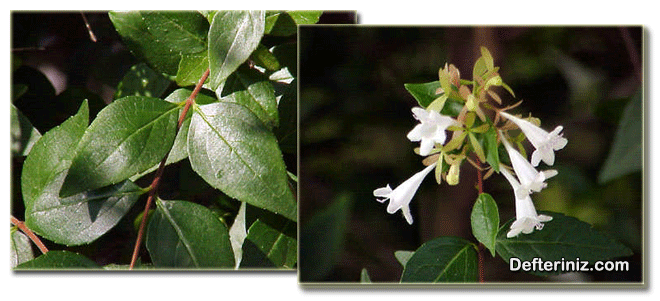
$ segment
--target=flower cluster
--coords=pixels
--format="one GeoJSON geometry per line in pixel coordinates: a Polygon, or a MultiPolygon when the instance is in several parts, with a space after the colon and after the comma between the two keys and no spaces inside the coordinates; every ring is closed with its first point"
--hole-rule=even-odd
{"type": "Polygon", "coordinates": [[[492,87],[502,87],[513,95],[513,91],[503,82],[488,50],[482,47],[481,51],[482,55],[475,64],[472,81],[460,79],[460,73],[454,65],[447,65],[439,71],[439,87],[436,92],[437,98],[424,108],[420,107],[412,108],[413,117],[419,122],[406,136],[411,141],[420,143],[416,152],[421,156],[429,156],[424,160],[426,167],[392,190],[389,184],[372,192],[380,203],[390,200],[386,211],[392,215],[400,209],[409,225],[414,223],[409,204],[425,177],[435,169],[436,180],[439,185],[443,179],[450,185],[456,185],[460,178],[459,172],[461,164],[466,161],[483,171],[481,163],[488,163],[486,178],[494,172],[500,172],[513,187],[515,198],[516,218],[506,237],[514,237],[522,233],[527,234],[543,228],[544,223],[552,220],[552,216],[538,215],[531,198],[532,193],[539,192],[547,186],[545,181],[558,174],[556,170],[536,170],[541,161],[550,166],[555,162],[555,151],[560,150],[566,146],[568,140],[562,136],[563,126],[557,126],[552,132],[547,132],[533,122],[506,112],[514,107],[498,108],[495,103],[502,105],[502,101],[492,87]],[[535,149],[529,161],[513,146],[509,139],[521,146],[520,139],[510,139],[508,132],[518,128],[535,149]],[[506,150],[511,167],[499,162],[498,149],[501,145],[506,150]],[[452,112],[446,104],[450,102],[461,104],[460,110],[452,112]],[[451,132],[451,139],[447,142],[448,132],[451,132]]]}

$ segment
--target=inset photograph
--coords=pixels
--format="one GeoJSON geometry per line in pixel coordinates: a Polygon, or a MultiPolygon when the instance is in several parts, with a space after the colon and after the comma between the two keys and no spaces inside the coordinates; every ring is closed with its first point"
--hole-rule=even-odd
{"type": "Polygon", "coordinates": [[[491,284],[540,286],[568,284],[643,287],[646,283],[644,231],[645,178],[644,161],[644,29],[640,26],[522,26],[500,27],[460,26],[301,26],[299,30],[299,267],[299,283],[305,286],[434,285],[482,286],[491,284]]]}

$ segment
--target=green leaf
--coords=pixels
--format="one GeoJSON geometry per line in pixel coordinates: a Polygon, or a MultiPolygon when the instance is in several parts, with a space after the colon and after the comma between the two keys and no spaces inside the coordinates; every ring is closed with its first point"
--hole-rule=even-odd
{"type": "Polygon", "coordinates": [[[492,71],[494,68],[494,63],[493,58],[487,48],[482,46],[481,48],[480,46],[480,51],[484,60],[484,63],[486,67],[487,71],[492,71]]]}
{"type": "Polygon", "coordinates": [[[448,282],[477,282],[477,249],[475,245],[463,239],[454,237],[440,237],[424,243],[420,248],[418,248],[406,264],[401,278],[401,282],[423,282],[427,283],[448,282]]]}
{"type": "Polygon", "coordinates": [[[281,88],[276,94],[282,94],[278,104],[279,125],[274,131],[281,149],[283,153],[297,154],[297,145],[298,137],[297,133],[298,127],[298,118],[297,79],[287,85],[280,84],[275,86],[281,88]]]}
{"type": "Polygon", "coordinates": [[[115,28],[131,51],[137,58],[147,63],[157,71],[171,75],[177,75],[179,63],[183,54],[191,54],[200,52],[206,49],[209,24],[206,18],[202,14],[192,11],[187,12],[181,11],[129,11],[127,12],[110,12],[109,16],[115,28]]]}
{"type": "Polygon", "coordinates": [[[485,146],[486,160],[493,169],[497,172],[499,172],[499,164],[500,166],[499,153],[497,139],[497,135],[496,131],[494,127],[491,127],[481,136],[485,138],[485,146]]]}
{"type": "Polygon", "coordinates": [[[363,268],[361,272],[360,279],[360,283],[372,283],[367,271],[366,268],[363,268]]]}
{"type": "Polygon", "coordinates": [[[300,233],[300,258],[299,273],[300,281],[320,281],[329,273],[339,259],[344,247],[344,242],[345,232],[349,222],[352,200],[350,195],[346,194],[340,194],[330,205],[313,215],[305,224],[301,224],[300,233]]]}
{"type": "Polygon", "coordinates": [[[488,193],[483,193],[478,196],[471,213],[471,220],[472,232],[476,239],[491,251],[492,256],[495,257],[495,250],[496,238],[498,233],[499,223],[499,214],[497,205],[493,198],[488,193]]]}
{"type": "Polygon", "coordinates": [[[30,269],[42,270],[55,269],[68,269],[72,270],[89,269],[100,269],[101,267],[87,257],[76,253],[65,251],[50,251],[30,261],[21,264],[16,267],[17,270],[30,269]]]}
{"type": "MultiPolygon", "coordinates": [[[[575,218],[558,213],[543,212],[543,214],[552,216],[553,220],[544,223],[543,229],[534,231],[529,234],[521,234],[513,238],[506,237],[513,219],[504,224],[499,230],[496,243],[496,251],[507,262],[514,257],[524,261],[531,261],[535,258],[539,258],[544,261],[573,261],[578,258],[582,261],[594,262],[600,260],[605,260],[632,255],[632,250],[608,236],[592,228],[592,226],[575,218]]],[[[543,275],[557,274],[562,271],[555,270],[548,272],[533,271],[532,274],[543,275]]]]}
{"type": "Polygon", "coordinates": [[[208,53],[207,51],[202,51],[202,52],[190,54],[183,54],[181,60],[179,64],[178,71],[175,78],[177,84],[180,86],[196,85],[206,70],[209,68],[208,53]]]}
{"type": "Polygon", "coordinates": [[[220,102],[197,107],[193,115],[188,136],[188,153],[192,168],[208,183],[231,197],[249,204],[281,215],[294,221],[297,219],[297,205],[292,190],[288,183],[285,165],[275,137],[261,121],[245,107],[234,103],[220,102]]]}
{"type": "Polygon", "coordinates": [[[131,182],[126,182],[110,187],[103,188],[96,191],[86,191],[61,200],[58,195],[65,177],[67,173],[77,145],[84,133],[88,123],[88,108],[86,100],[77,114],[73,116],[60,125],[47,132],[33,147],[24,164],[21,177],[21,187],[26,210],[25,215],[28,227],[42,236],[57,243],[68,245],[79,245],[93,241],[115,226],[120,219],[124,216],[143,191],[131,182]]]}
{"type": "Polygon", "coordinates": [[[209,65],[210,69],[209,82],[211,88],[216,89],[232,73],[249,58],[251,54],[258,46],[264,32],[265,13],[262,11],[219,11],[214,16],[208,34],[209,47],[208,48],[209,65]]]}
{"type": "Polygon", "coordinates": [[[317,23],[323,11],[289,11],[287,12],[281,12],[269,13],[265,20],[265,34],[276,36],[287,36],[297,34],[297,25],[302,24],[313,24],[317,23]]]}
{"type": "Polygon", "coordinates": [[[484,151],[481,145],[473,133],[469,132],[469,138],[472,148],[477,155],[479,159],[482,162],[486,161],[485,154],[484,156],[484,151]]]}
{"type": "Polygon", "coordinates": [[[239,266],[242,260],[243,254],[243,249],[242,247],[246,237],[247,237],[246,220],[246,216],[247,204],[242,201],[238,212],[228,232],[237,267],[239,266]]]}
{"type": "Polygon", "coordinates": [[[436,81],[427,83],[417,84],[408,83],[404,84],[405,89],[415,98],[421,107],[426,108],[439,96],[436,92],[438,88],[441,88],[441,85],[439,81],[436,81]]]}
{"type": "Polygon", "coordinates": [[[67,196],[84,191],[117,183],[143,171],[160,162],[173,145],[180,107],[175,104],[156,98],[136,96],[129,96],[115,101],[102,110],[84,134],[77,149],[60,195],[67,196]]]}
{"type": "Polygon", "coordinates": [[[413,251],[409,251],[399,250],[400,251],[395,251],[394,255],[398,262],[405,268],[406,265],[409,260],[414,254],[414,252],[413,251]]]}
{"type": "Polygon", "coordinates": [[[33,146],[42,136],[39,132],[21,112],[11,103],[10,111],[11,133],[11,151],[12,155],[27,156],[33,146]]]}
{"type": "Polygon", "coordinates": [[[281,68],[280,64],[277,58],[270,50],[260,43],[255,50],[251,55],[250,59],[255,62],[256,65],[264,67],[267,71],[276,71],[281,68]]]}
{"type": "Polygon", "coordinates": [[[14,268],[18,265],[33,259],[34,257],[30,240],[26,235],[19,231],[15,228],[10,229],[10,268],[14,268]]]}
{"type": "Polygon", "coordinates": [[[267,77],[256,70],[245,67],[241,67],[228,77],[226,81],[219,86],[216,93],[221,101],[234,102],[243,105],[249,109],[270,129],[279,125],[278,109],[278,105],[274,89],[267,77]]]}
{"type": "Polygon", "coordinates": [[[250,268],[263,267],[294,268],[297,261],[297,227],[296,223],[289,220],[265,211],[261,210],[259,217],[249,228],[247,232],[247,236],[243,244],[243,258],[241,263],[241,267],[250,268]]]}
{"type": "Polygon", "coordinates": [[[599,183],[603,184],[609,181],[630,173],[642,170],[642,149],[643,143],[642,134],[644,131],[642,124],[642,103],[641,92],[638,92],[629,102],[625,108],[617,130],[608,156],[600,172],[598,179],[599,183]]]}
{"type": "Polygon", "coordinates": [[[165,201],[158,199],[156,203],[158,208],[149,221],[145,243],[154,265],[158,268],[234,268],[235,262],[227,228],[212,211],[203,206],[191,202],[181,201],[165,201]]]}
{"type": "Polygon", "coordinates": [[[170,80],[150,68],[145,63],[141,63],[131,67],[129,71],[124,76],[119,84],[114,96],[115,99],[130,96],[138,96],[159,97],[163,94],[170,84],[170,80]]]}

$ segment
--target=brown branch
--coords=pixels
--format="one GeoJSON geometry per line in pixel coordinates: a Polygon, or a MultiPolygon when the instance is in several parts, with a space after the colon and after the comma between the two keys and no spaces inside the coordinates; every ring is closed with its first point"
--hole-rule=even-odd
{"type": "MultiPolygon", "coordinates": [[[[129,268],[131,270],[133,269],[137,259],[140,247],[141,246],[146,226],[146,222],[149,210],[157,193],[157,189],[161,178],[170,152],[169,151],[161,161],[153,180],[149,188],[149,192],[146,204],[144,210],[132,256],[131,262],[129,268]]],[[[201,89],[203,84],[209,76],[210,71],[208,68],[200,79],[200,80],[191,94],[186,100],[186,102],[182,112],[179,118],[175,137],[182,125],[186,115],[194,101],[194,100],[201,89]]]]}
{"type": "Polygon", "coordinates": [[[91,27],[86,17],[83,12],[80,12],[90,37],[91,41],[93,42],[97,42],[97,39],[91,28],[91,27]]]}
{"type": "Polygon", "coordinates": [[[25,223],[19,220],[12,216],[10,216],[10,222],[14,225],[29,237],[32,241],[40,250],[43,254],[47,253],[49,251],[46,247],[36,235],[36,234],[29,229],[25,224],[25,223]]]}

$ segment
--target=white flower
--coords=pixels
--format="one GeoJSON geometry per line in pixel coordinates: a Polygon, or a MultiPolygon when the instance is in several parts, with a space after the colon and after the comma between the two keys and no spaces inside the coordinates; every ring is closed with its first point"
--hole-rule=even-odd
{"type": "Polygon", "coordinates": [[[543,222],[547,222],[552,220],[552,216],[542,215],[538,215],[532,201],[529,193],[520,193],[520,183],[504,168],[500,168],[501,173],[505,176],[513,188],[515,193],[516,220],[510,225],[510,230],[507,234],[507,238],[515,237],[521,233],[527,234],[532,233],[534,229],[541,230],[544,226],[543,222]]]}
{"type": "Polygon", "coordinates": [[[553,131],[549,133],[530,122],[516,117],[505,112],[501,112],[500,114],[515,123],[523,132],[532,145],[536,148],[531,157],[531,162],[533,166],[537,166],[541,160],[549,165],[553,165],[555,158],[554,151],[562,149],[567,145],[567,139],[562,137],[561,131],[563,130],[563,126],[557,126],[553,131]]]}
{"type": "Polygon", "coordinates": [[[428,111],[420,107],[414,107],[412,110],[414,118],[421,122],[417,125],[406,135],[408,139],[414,142],[421,141],[420,146],[420,155],[424,156],[429,155],[436,143],[444,144],[446,138],[445,129],[456,122],[448,116],[444,116],[433,110],[428,111]]]}
{"type": "Polygon", "coordinates": [[[539,192],[548,185],[544,181],[549,178],[555,176],[558,172],[555,170],[537,171],[521,154],[510,145],[503,135],[501,135],[502,139],[501,139],[506,149],[515,172],[520,182],[516,190],[516,196],[527,194],[528,196],[532,191],[539,192]]]}
{"type": "Polygon", "coordinates": [[[387,208],[387,213],[392,214],[401,209],[406,221],[410,224],[414,223],[410,211],[409,204],[420,185],[423,180],[428,174],[435,167],[437,163],[433,163],[424,169],[405,181],[393,190],[390,188],[389,184],[385,187],[376,189],[373,193],[375,197],[379,197],[378,201],[382,203],[389,199],[390,201],[387,208]]]}

